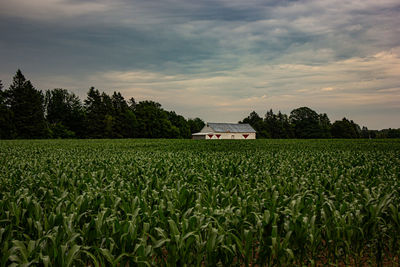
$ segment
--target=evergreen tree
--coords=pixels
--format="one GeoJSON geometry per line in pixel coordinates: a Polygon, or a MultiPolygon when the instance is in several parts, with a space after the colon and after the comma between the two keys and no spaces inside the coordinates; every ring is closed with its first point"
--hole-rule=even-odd
{"type": "Polygon", "coordinates": [[[3,91],[3,86],[1,80],[0,81],[0,139],[10,139],[14,137],[15,135],[15,130],[12,117],[12,113],[8,105],[7,104],[7,95],[5,91],[3,91]]]}
{"type": "MultiPolygon", "coordinates": [[[[134,108],[134,105],[129,106],[122,95],[118,92],[114,92],[111,98],[112,105],[113,111],[114,122],[113,127],[113,137],[122,138],[134,138],[137,126],[137,122],[136,117],[132,108],[134,108]]],[[[133,98],[129,102],[135,103],[133,98]]]]}
{"type": "Polygon", "coordinates": [[[327,115],[326,113],[322,113],[324,114],[319,114],[319,119],[320,131],[320,137],[323,138],[331,138],[331,125],[330,120],[327,115]]]}
{"type": "Polygon", "coordinates": [[[102,138],[104,135],[104,128],[105,117],[101,94],[98,90],[92,87],[88,91],[86,100],[84,101],[85,105],[86,113],[87,137],[92,138],[102,138]]]}
{"type": "Polygon", "coordinates": [[[48,136],[48,131],[44,117],[43,95],[41,91],[35,89],[29,80],[26,80],[24,76],[19,69],[13,79],[13,81],[6,93],[10,110],[13,115],[13,120],[15,127],[17,138],[43,138],[48,136]]]}
{"type": "Polygon", "coordinates": [[[114,135],[113,129],[116,122],[115,121],[115,117],[113,116],[114,112],[111,97],[105,93],[103,92],[101,95],[101,114],[103,119],[102,134],[100,137],[105,138],[112,138],[119,137],[114,135]]]}
{"type": "Polygon", "coordinates": [[[271,138],[271,135],[269,131],[268,132],[268,127],[266,123],[264,123],[263,119],[254,111],[252,111],[247,118],[243,119],[243,121],[238,122],[241,123],[247,123],[249,124],[256,130],[258,139],[259,138],[271,138]]]}
{"type": "Polygon", "coordinates": [[[372,138],[371,133],[366,126],[363,126],[361,132],[360,137],[363,138],[367,139],[372,138]]]}
{"type": "Polygon", "coordinates": [[[284,114],[282,114],[279,110],[278,114],[274,114],[273,110],[271,108],[266,114],[264,120],[265,128],[267,129],[268,135],[271,138],[292,138],[293,136],[293,130],[289,121],[288,115],[284,114]]]}
{"type": "Polygon", "coordinates": [[[294,131],[292,125],[290,124],[289,117],[285,114],[283,114],[279,111],[277,115],[276,114],[277,122],[277,127],[278,131],[277,138],[293,138],[294,136],[294,131]]]}

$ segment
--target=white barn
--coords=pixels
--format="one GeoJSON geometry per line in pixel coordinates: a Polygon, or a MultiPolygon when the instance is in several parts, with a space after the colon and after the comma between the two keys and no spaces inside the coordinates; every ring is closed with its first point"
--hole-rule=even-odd
{"type": "Polygon", "coordinates": [[[207,123],[199,133],[192,134],[192,139],[240,139],[244,140],[251,139],[256,139],[256,131],[248,124],[223,123],[207,123]]]}

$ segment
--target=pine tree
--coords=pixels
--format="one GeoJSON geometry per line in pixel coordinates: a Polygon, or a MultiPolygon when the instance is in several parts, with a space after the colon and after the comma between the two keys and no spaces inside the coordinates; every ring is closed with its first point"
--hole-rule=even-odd
{"type": "Polygon", "coordinates": [[[84,101],[86,110],[87,137],[92,138],[99,138],[103,137],[104,123],[104,117],[102,105],[102,100],[100,92],[93,87],[91,87],[88,92],[86,100],[84,101]]]}
{"type": "Polygon", "coordinates": [[[114,124],[113,125],[113,137],[122,138],[131,138],[135,137],[135,132],[137,125],[137,121],[135,115],[123,97],[120,92],[114,92],[111,98],[113,109],[114,124]]]}
{"type": "Polygon", "coordinates": [[[8,105],[7,104],[7,93],[3,90],[3,86],[1,80],[0,81],[0,139],[10,139],[14,137],[15,133],[15,131],[12,118],[12,113],[8,105]]]}
{"type": "Polygon", "coordinates": [[[13,115],[13,123],[15,127],[17,138],[22,138],[26,139],[33,138],[42,138],[47,137],[47,128],[44,116],[43,95],[41,91],[35,89],[29,80],[27,80],[19,69],[13,79],[13,82],[6,92],[7,96],[7,100],[10,110],[13,115]]]}

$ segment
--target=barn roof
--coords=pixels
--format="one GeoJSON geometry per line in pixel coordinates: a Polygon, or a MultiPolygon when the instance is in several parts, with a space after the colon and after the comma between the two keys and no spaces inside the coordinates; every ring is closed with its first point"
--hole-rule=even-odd
{"type": "Polygon", "coordinates": [[[211,128],[216,132],[222,132],[241,133],[256,133],[256,131],[248,124],[243,124],[225,123],[208,123],[207,125],[211,128]]]}

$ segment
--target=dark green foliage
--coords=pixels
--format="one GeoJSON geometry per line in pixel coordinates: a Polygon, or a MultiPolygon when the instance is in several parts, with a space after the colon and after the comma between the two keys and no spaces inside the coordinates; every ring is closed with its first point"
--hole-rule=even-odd
{"type": "Polygon", "coordinates": [[[135,114],[137,119],[138,125],[138,132],[137,136],[143,138],[172,138],[177,135],[179,135],[179,130],[177,127],[173,127],[172,123],[168,119],[168,113],[160,107],[162,105],[153,101],[142,101],[135,105],[135,114]]]}
{"type": "Polygon", "coordinates": [[[3,90],[3,86],[0,79],[0,139],[10,139],[14,137],[15,135],[15,128],[13,122],[13,115],[10,109],[9,105],[7,105],[7,98],[6,94],[8,94],[4,91],[3,90]]]}
{"type": "Polygon", "coordinates": [[[257,138],[271,138],[271,134],[269,131],[268,126],[258,114],[254,111],[252,112],[251,112],[247,118],[243,119],[244,120],[238,123],[247,123],[251,125],[257,132],[257,138]]]}
{"type": "Polygon", "coordinates": [[[33,138],[44,138],[48,136],[48,129],[44,118],[43,95],[41,91],[35,89],[29,80],[26,80],[21,71],[18,70],[9,89],[6,92],[7,100],[7,104],[9,107],[12,114],[12,119],[15,129],[17,137],[26,139],[33,138]]]}
{"type": "Polygon", "coordinates": [[[371,136],[371,132],[373,131],[369,131],[367,127],[364,126],[364,128],[363,126],[360,134],[361,139],[362,138],[374,138],[371,136]]]}
{"type": "Polygon", "coordinates": [[[176,138],[189,138],[191,137],[191,133],[190,126],[184,117],[180,115],[177,115],[174,111],[170,111],[169,113],[168,111],[168,120],[172,123],[173,127],[176,127],[178,131],[177,130],[177,135],[171,137],[176,138]]]}
{"type": "Polygon", "coordinates": [[[249,123],[257,132],[257,138],[294,138],[294,130],[291,124],[287,115],[283,114],[279,111],[278,114],[274,114],[271,108],[265,115],[263,120],[255,111],[251,112],[249,116],[239,123],[249,123]]]}
{"type": "Polygon", "coordinates": [[[390,129],[385,129],[378,131],[372,131],[372,134],[375,134],[377,138],[400,138],[400,127],[399,129],[395,129],[389,128],[390,129]]]}
{"type": "Polygon", "coordinates": [[[49,125],[50,137],[53,138],[74,138],[76,137],[75,132],[71,131],[60,122],[56,122],[58,123],[53,123],[49,125]]]}
{"type": "Polygon", "coordinates": [[[90,138],[99,138],[103,137],[105,128],[105,113],[105,109],[103,106],[103,101],[100,92],[93,87],[91,87],[87,93],[87,97],[84,102],[85,103],[86,119],[86,123],[87,127],[86,136],[90,138]]]}
{"type": "Polygon", "coordinates": [[[105,92],[101,93],[93,87],[88,91],[88,96],[85,102],[86,115],[87,137],[94,138],[132,138],[136,137],[143,138],[190,138],[190,128],[185,118],[172,111],[168,112],[161,108],[161,104],[151,101],[142,101],[137,104],[133,98],[130,99],[128,104],[121,94],[116,92],[110,97],[105,92]]]}
{"type": "MultiPolygon", "coordinates": [[[[113,137],[122,138],[131,138],[135,137],[137,126],[137,121],[134,112],[133,106],[130,107],[122,95],[118,92],[114,92],[111,98],[113,112],[112,117],[113,115],[112,135],[113,137]]],[[[134,99],[133,102],[134,104],[134,99]]]]}
{"type": "Polygon", "coordinates": [[[168,112],[162,109],[160,104],[152,101],[144,101],[137,104],[133,98],[127,102],[119,92],[114,92],[111,97],[105,93],[91,87],[88,92],[84,107],[80,103],[79,99],[73,94],[63,89],[55,89],[47,92],[46,96],[47,118],[51,128],[52,137],[56,138],[61,137],[71,136],[94,138],[133,138],[137,137],[148,138],[190,138],[191,134],[189,125],[185,118],[172,111],[168,112]],[[73,121],[76,125],[71,125],[73,121]]]}
{"type": "Polygon", "coordinates": [[[190,132],[193,134],[194,133],[200,132],[205,125],[204,121],[199,118],[194,118],[196,119],[190,119],[188,120],[188,124],[190,128],[190,132]]]}
{"type": "Polygon", "coordinates": [[[327,137],[324,131],[324,127],[326,129],[327,125],[326,124],[330,121],[323,115],[319,115],[313,110],[307,107],[302,107],[293,110],[290,115],[290,120],[293,126],[295,133],[296,138],[322,138],[327,137]],[[320,122],[321,118],[323,122],[323,126],[320,122]],[[327,119],[327,122],[325,120],[327,119]]]}
{"type": "Polygon", "coordinates": [[[61,137],[62,138],[66,136],[71,137],[75,136],[80,137],[84,137],[85,131],[85,115],[83,107],[79,98],[75,94],[71,93],[64,89],[54,89],[46,91],[45,98],[46,118],[50,128],[52,131],[52,137],[57,138],[61,137]]]}
{"type": "Polygon", "coordinates": [[[359,138],[361,133],[361,130],[359,126],[351,120],[352,121],[350,121],[345,118],[344,118],[340,121],[335,121],[332,125],[331,129],[331,133],[333,138],[359,138]]]}
{"type": "Polygon", "coordinates": [[[264,123],[266,124],[267,130],[270,134],[271,139],[272,138],[293,138],[294,136],[294,130],[291,124],[287,115],[283,114],[279,111],[278,114],[274,114],[272,110],[271,108],[271,110],[267,112],[264,119],[264,123]]]}
{"type": "Polygon", "coordinates": [[[345,118],[340,121],[336,121],[332,125],[326,113],[319,114],[307,107],[302,107],[292,111],[289,118],[280,112],[276,114],[271,110],[267,112],[263,120],[255,111],[251,112],[249,116],[238,123],[249,123],[257,132],[257,138],[306,138],[367,138],[400,138],[400,129],[384,129],[379,131],[375,130],[370,130],[366,127],[360,128],[360,126],[353,121],[345,118]]]}
{"type": "Polygon", "coordinates": [[[257,138],[278,138],[282,139],[291,138],[331,138],[330,129],[331,125],[327,114],[319,114],[307,107],[302,107],[292,111],[290,117],[280,112],[280,110],[276,115],[271,108],[266,114],[263,120],[255,111],[251,112],[249,116],[239,123],[249,123],[257,132],[257,138]]]}
{"type": "MultiPolygon", "coordinates": [[[[150,138],[190,138],[191,134],[201,131],[205,124],[200,118],[186,120],[183,116],[177,114],[173,111],[165,111],[160,104],[153,101],[143,101],[138,103],[131,97],[127,102],[119,92],[114,92],[112,96],[91,87],[88,92],[83,105],[76,95],[64,89],[47,90],[44,98],[41,91],[35,89],[29,81],[25,79],[20,70],[18,70],[9,89],[4,91],[0,80],[0,139],[27,138],[150,138]]],[[[257,132],[258,138],[356,138],[400,138],[400,129],[369,130],[365,127],[361,128],[355,123],[346,119],[331,124],[327,114],[318,114],[313,110],[307,107],[301,107],[292,111],[289,117],[279,111],[276,115],[272,110],[267,111],[264,118],[260,117],[255,111],[251,112],[248,117],[238,123],[249,123],[257,132]]]]}
{"type": "Polygon", "coordinates": [[[113,107],[111,99],[108,95],[104,93],[100,94],[98,90],[92,87],[88,91],[86,101],[85,99],[86,119],[87,131],[86,136],[90,138],[113,138],[113,126],[114,122],[113,111],[113,107]]]}
{"type": "Polygon", "coordinates": [[[331,125],[330,120],[327,115],[326,113],[322,113],[324,114],[319,114],[319,118],[320,136],[322,138],[330,138],[331,136],[331,125]]]}

